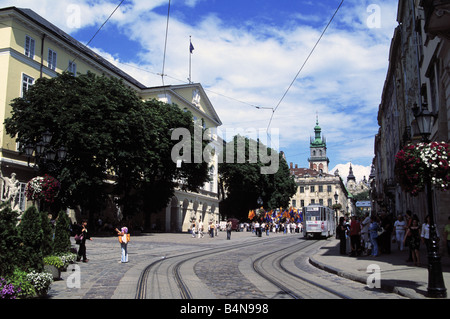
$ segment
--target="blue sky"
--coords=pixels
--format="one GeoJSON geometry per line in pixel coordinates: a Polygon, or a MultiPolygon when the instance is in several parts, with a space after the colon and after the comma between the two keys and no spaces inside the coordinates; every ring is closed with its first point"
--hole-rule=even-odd
{"type": "MultiPolygon", "coordinates": [[[[189,36],[196,48],[192,57],[192,80],[202,84],[223,123],[222,129],[233,128],[267,129],[273,109],[279,104],[269,128],[279,129],[279,149],[285,152],[288,161],[306,167],[309,154],[309,139],[314,133],[316,113],[327,141],[331,169],[338,165],[352,162],[356,174],[367,175],[372,161],[374,137],[378,130],[377,114],[387,70],[389,49],[396,22],[397,0],[346,0],[306,65],[284,99],[280,101],[341,1],[337,0],[313,1],[308,0],[172,0],[171,5],[165,69],[165,84],[185,84],[189,75],[189,36]]],[[[169,0],[127,0],[119,9],[89,46],[147,86],[160,86],[164,46],[169,0]]],[[[29,8],[86,44],[119,3],[119,0],[40,0],[0,0],[0,7],[13,6],[29,8]]],[[[341,176],[348,174],[340,168],[341,176]]]]}

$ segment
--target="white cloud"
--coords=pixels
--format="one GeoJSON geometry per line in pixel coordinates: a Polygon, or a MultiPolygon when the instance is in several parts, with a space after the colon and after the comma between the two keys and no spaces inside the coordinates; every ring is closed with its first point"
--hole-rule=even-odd
{"type": "MultiPolygon", "coordinates": [[[[366,137],[377,132],[377,112],[387,68],[390,42],[395,25],[396,1],[386,0],[377,1],[381,11],[380,28],[368,28],[367,21],[370,14],[367,9],[373,1],[347,0],[300,75],[282,102],[274,115],[271,127],[280,129],[280,148],[288,150],[286,155],[304,153],[308,151],[309,136],[313,134],[316,112],[319,112],[320,123],[329,142],[332,162],[343,162],[360,158],[369,163],[373,152],[373,138],[366,137]],[[346,141],[345,150],[339,150],[337,144],[346,141]]],[[[323,20],[323,26],[319,28],[309,26],[304,14],[298,13],[295,25],[292,21],[283,28],[253,22],[252,27],[227,25],[216,15],[197,16],[196,25],[188,25],[174,15],[170,19],[165,70],[165,84],[175,84],[186,83],[189,74],[189,39],[191,35],[195,48],[192,58],[192,80],[203,84],[224,125],[223,129],[230,127],[266,128],[273,111],[265,109],[257,109],[251,105],[275,108],[320,35],[332,12],[327,11],[324,15],[311,17],[315,23],[323,20]]],[[[158,14],[152,9],[167,5],[167,1],[160,0],[146,1],[126,1],[110,22],[118,25],[122,33],[134,41],[138,41],[143,49],[138,55],[141,61],[129,62],[127,56],[119,56],[105,48],[99,49],[104,56],[146,85],[157,86],[162,84],[161,77],[156,75],[162,68],[167,16],[158,14]],[[126,61],[128,65],[119,64],[126,61]]],[[[66,31],[74,31],[67,27],[67,9],[72,0],[55,1],[43,0],[38,4],[33,0],[0,1],[0,6],[14,5],[20,7],[29,7],[66,31]]],[[[82,12],[81,27],[99,25],[111,14],[117,3],[105,0],[85,1],[76,2],[82,12]]],[[[193,7],[201,4],[203,0],[183,0],[182,4],[193,7]]]]}
{"type": "Polygon", "coordinates": [[[334,174],[334,173],[337,169],[339,170],[339,174],[342,178],[345,184],[347,183],[347,179],[349,172],[350,164],[351,164],[354,176],[355,176],[356,180],[356,182],[362,181],[365,177],[367,181],[371,172],[371,166],[367,166],[359,165],[348,162],[349,163],[343,164],[339,164],[335,166],[331,171],[330,169],[330,174],[334,174]]]}

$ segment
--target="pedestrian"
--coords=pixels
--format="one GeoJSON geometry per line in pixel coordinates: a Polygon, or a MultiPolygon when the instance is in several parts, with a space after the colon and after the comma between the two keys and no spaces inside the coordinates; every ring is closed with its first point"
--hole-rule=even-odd
{"type": "Polygon", "coordinates": [[[444,230],[446,235],[447,243],[447,250],[449,257],[450,255],[450,215],[448,218],[448,222],[445,226],[444,230]]]}
{"type": "MultiPolygon", "coordinates": [[[[428,214],[425,218],[425,222],[422,224],[421,231],[421,237],[422,243],[424,243],[429,253],[431,247],[430,226],[431,228],[430,222],[430,218],[428,214]]],[[[436,230],[436,234],[439,239],[439,235],[437,229],[436,230]]]]}
{"type": "Polygon", "coordinates": [[[227,240],[230,240],[231,238],[232,224],[233,223],[229,220],[226,225],[227,236],[227,240]]]}
{"type": "Polygon", "coordinates": [[[214,224],[212,221],[210,224],[210,237],[213,238],[214,238],[214,224]]]}
{"type": "Polygon", "coordinates": [[[93,238],[91,238],[87,228],[87,220],[83,220],[82,222],[81,229],[78,235],[79,239],[79,247],[80,245],[77,255],[77,261],[79,261],[82,259],[83,262],[87,262],[89,261],[86,256],[86,241],[88,238],[91,242],[93,238]]]}
{"type": "MultiPolygon", "coordinates": [[[[410,226],[411,226],[412,220],[412,213],[409,209],[408,211],[407,209],[405,217],[406,224],[405,233],[410,226]]],[[[408,235],[404,244],[404,245],[406,244],[409,250],[409,255],[407,260],[405,261],[407,262],[411,262],[413,261],[412,256],[413,252],[411,251],[409,243],[410,239],[410,235],[408,235]]],[[[406,232],[405,235],[406,237],[406,232]]]]}
{"type": "Polygon", "coordinates": [[[257,237],[261,237],[259,233],[260,233],[260,226],[259,221],[256,221],[254,225],[255,233],[255,234],[257,237]]]}
{"type": "Polygon", "coordinates": [[[199,219],[198,228],[198,238],[202,238],[204,237],[203,228],[203,223],[201,219],[199,219]]]}
{"type": "Polygon", "coordinates": [[[409,234],[410,236],[409,243],[411,251],[412,251],[412,257],[413,261],[416,266],[420,266],[420,240],[421,228],[419,224],[418,218],[413,217],[412,220],[411,226],[407,229],[404,240],[405,242],[408,237],[409,234]]]}
{"type": "Polygon", "coordinates": [[[377,257],[379,253],[378,248],[378,232],[380,229],[380,227],[378,223],[376,215],[372,215],[370,220],[369,231],[369,235],[371,243],[372,249],[371,257],[377,257]]]}
{"type": "Polygon", "coordinates": [[[122,227],[120,231],[116,228],[115,231],[116,231],[119,238],[119,241],[121,245],[121,262],[124,263],[128,263],[128,257],[127,246],[130,241],[130,235],[128,232],[128,228],[126,227],[122,227]]]}
{"type": "Polygon", "coordinates": [[[351,216],[350,231],[351,251],[350,256],[355,257],[360,255],[361,247],[361,226],[359,222],[356,217],[355,215],[351,216]]]}
{"type": "Polygon", "coordinates": [[[406,228],[406,222],[403,217],[402,215],[399,215],[397,220],[394,224],[395,235],[395,239],[397,244],[398,250],[403,251],[404,249],[404,243],[403,239],[405,238],[406,228]]]}
{"type": "Polygon", "coordinates": [[[190,228],[192,237],[195,238],[196,236],[196,222],[194,219],[191,223],[191,227],[190,228]]]}
{"type": "Polygon", "coordinates": [[[370,214],[368,213],[365,214],[365,218],[361,223],[361,228],[362,246],[363,251],[364,249],[364,254],[367,255],[367,253],[370,247],[369,230],[370,220],[370,214]]]}
{"type": "Polygon", "coordinates": [[[382,253],[390,254],[391,252],[392,231],[393,229],[393,222],[391,218],[391,214],[382,213],[381,218],[381,226],[384,230],[382,234],[380,235],[378,239],[379,247],[382,253]]]}
{"type": "Polygon", "coordinates": [[[345,218],[344,217],[340,217],[339,222],[337,229],[338,236],[340,240],[340,253],[341,255],[345,255],[346,253],[346,238],[347,226],[345,222],[345,218]]]}

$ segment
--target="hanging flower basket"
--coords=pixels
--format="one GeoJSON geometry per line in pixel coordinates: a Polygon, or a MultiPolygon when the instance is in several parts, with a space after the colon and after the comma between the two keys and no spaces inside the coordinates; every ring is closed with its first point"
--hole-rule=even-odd
{"type": "Polygon", "coordinates": [[[400,186],[406,191],[415,196],[420,192],[424,190],[426,183],[428,177],[437,190],[448,190],[450,186],[449,148],[448,144],[444,142],[433,142],[426,143],[410,144],[406,146],[398,152],[395,158],[395,173],[400,186]]]}
{"type": "Polygon", "coordinates": [[[53,203],[55,198],[56,198],[61,187],[60,182],[53,177],[46,174],[42,177],[36,177],[31,180],[27,183],[25,191],[27,199],[34,201],[43,200],[49,203],[53,203]]]}

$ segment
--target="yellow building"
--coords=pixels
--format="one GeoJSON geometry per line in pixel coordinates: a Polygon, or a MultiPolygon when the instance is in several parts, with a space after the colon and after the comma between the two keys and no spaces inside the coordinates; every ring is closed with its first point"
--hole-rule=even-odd
{"type": "MultiPolygon", "coordinates": [[[[217,129],[221,122],[201,85],[196,84],[151,88],[147,87],[106,60],[31,10],[12,7],[0,9],[0,120],[2,124],[11,114],[11,101],[20,96],[41,77],[54,77],[58,74],[68,70],[74,74],[91,72],[119,78],[127,85],[135,90],[142,99],[156,98],[169,103],[175,103],[181,108],[191,111],[196,121],[206,128],[217,129]]],[[[207,183],[200,193],[178,192],[172,201],[172,205],[158,216],[159,229],[163,231],[174,231],[187,230],[190,218],[203,218],[205,222],[218,219],[217,172],[217,159],[212,158],[211,175],[213,182],[207,183]]],[[[6,200],[5,186],[14,174],[19,183],[19,190],[12,206],[23,211],[27,205],[24,196],[25,183],[36,175],[34,170],[28,166],[27,158],[19,153],[17,143],[3,129],[0,135],[0,165],[3,181],[1,187],[1,199],[6,200]]],[[[212,146],[217,140],[216,134],[212,134],[212,146]]],[[[117,209],[111,204],[113,210],[117,209]]]]}

